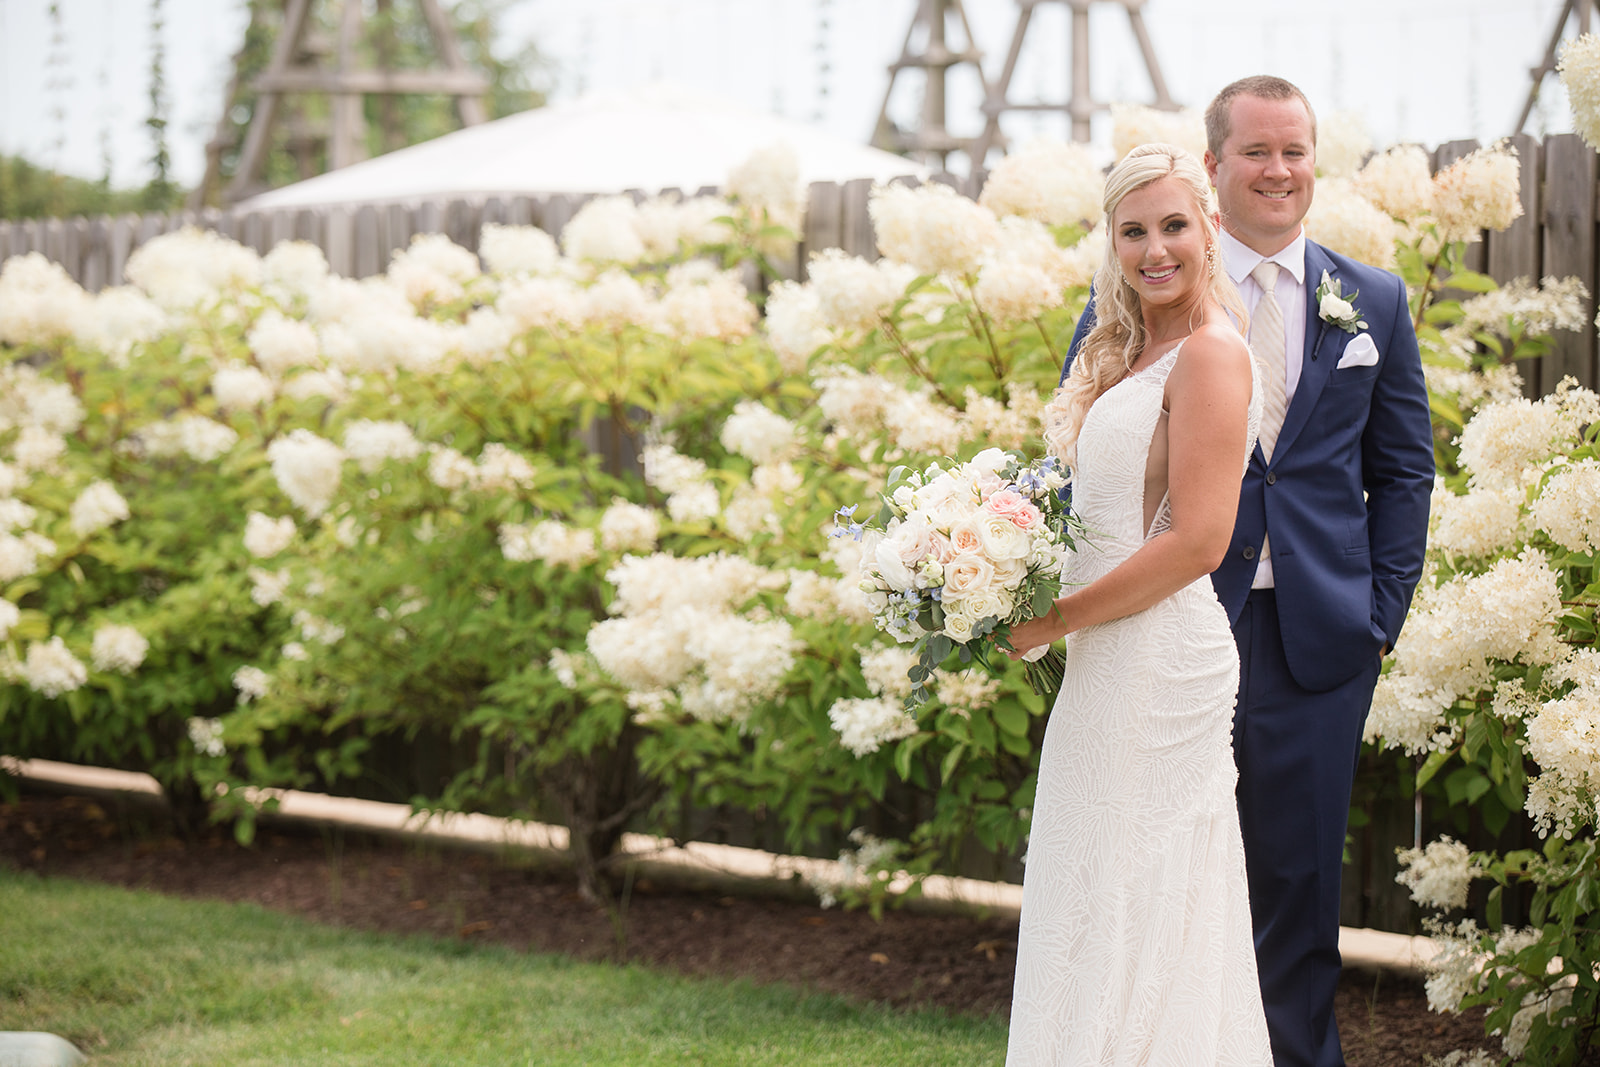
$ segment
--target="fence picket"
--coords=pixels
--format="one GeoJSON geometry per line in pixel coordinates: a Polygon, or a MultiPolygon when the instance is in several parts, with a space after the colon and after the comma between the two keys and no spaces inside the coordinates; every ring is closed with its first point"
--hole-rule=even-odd
{"type": "Polygon", "coordinates": [[[408,247],[415,229],[415,221],[410,210],[404,204],[389,204],[385,210],[386,232],[379,259],[379,272],[386,270],[394,252],[408,247]]]}
{"type": "Polygon", "coordinates": [[[120,284],[125,281],[124,274],[126,262],[134,247],[134,237],[137,225],[137,216],[121,215],[112,220],[109,237],[109,258],[107,266],[107,276],[110,284],[120,284]]]}
{"type": "Polygon", "coordinates": [[[545,201],[542,226],[552,237],[559,241],[566,224],[589,198],[564,194],[554,194],[545,201]]]}
{"type": "Polygon", "coordinates": [[[354,275],[353,222],[350,209],[344,206],[336,206],[326,210],[319,220],[322,232],[326,258],[333,273],[348,277],[354,275]]]}
{"type": "MultiPolygon", "coordinates": [[[[107,276],[109,219],[105,216],[80,221],[85,223],[85,234],[83,240],[83,251],[81,284],[90,292],[97,292],[111,283],[107,276]]],[[[3,249],[0,249],[0,259],[3,259],[3,249]]]]}
{"type": "Polygon", "coordinates": [[[841,248],[848,253],[874,261],[880,258],[868,209],[868,204],[873,181],[866,179],[857,179],[845,183],[842,188],[841,207],[841,248]]]}
{"type": "MultiPolygon", "coordinates": [[[[1545,142],[1543,224],[1544,234],[1541,275],[1559,277],[1578,276],[1592,295],[1595,291],[1597,154],[1574,133],[1550,136],[1545,142]]],[[[1581,333],[1557,331],[1553,351],[1543,358],[1539,384],[1545,392],[1553,389],[1563,376],[1571,375],[1592,388],[1596,383],[1594,310],[1591,302],[1581,333]]]]}
{"type": "Polygon", "coordinates": [[[482,222],[482,214],[480,206],[463,199],[453,199],[446,205],[443,222],[442,232],[454,243],[475,253],[478,251],[479,238],[482,222]]]}
{"type": "Polygon", "coordinates": [[[357,208],[353,221],[353,277],[364,278],[380,273],[382,264],[380,256],[379,214],[375,206],[368,204],[357,208]]]}
{"type": "Polygon", "coordinates": [[[832,182],[815,182],[808,189],[808,204],[801,235],[802,239],[797,252],[799,263],[798,277],[803,281],[807,276],[807,264],[811,256],[825,249],[839,247],[842,243],[842,220],[840,212],[842,193],[840,186],[832,182]]]}
{"type": "Polygon", "coordinates": [[[541,226],[542,215],[540,202],[536,198],[529,196],[518,196],[512,198],[510,202],[510,212],[507,220],[510,224],[522,226],[541,226]]]}
{"type": "Polygon", "coordinates": [[[436,201],[428,201],[419,205],[415,211],[414,234],[427,234],[444,232],[444,214],[443,205],[436,201]]]}
{"type": "MultiPolygon", "coordinates": [[[[1524,213],[1506,231],[1489,233],[1485,241],[1485,272],[1504,283],[1523,277],[1536,281],[1541,275],[1542,199],[1543,154],[1538,141],[1530,135],[1518,134],[1511,140],[1520,160],[1520,197],[1524,213]]],[[[1530,398],[1542,395],[1540,360],[1531,360],[1520,367],[1524,381],[1524,391],[1530,398]]]]}
{"type": "Polygon", "coordinates": [[[61,228],[62,263],[67,271],[75,278],[83,278],[84,270],[83,260],[87,222],[83,217],[63,220],[61,228]]]}

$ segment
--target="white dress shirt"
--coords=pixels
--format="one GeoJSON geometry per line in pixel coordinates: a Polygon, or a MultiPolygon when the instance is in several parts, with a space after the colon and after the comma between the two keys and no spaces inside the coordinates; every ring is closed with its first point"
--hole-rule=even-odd
{"type": "MultiPolygon", "coordinates": [[[[1271,260],[1281,268],[1273,291],[1284,321],[1285,352],[1278,354],[1285,372],[1284,395],[1286,406],[1292,402],[1302,370],[1306,324],[1305,236],[1303,229],[1291,243],[1271,256],[1263,256],[1224,231],[1219,234],[1224,268],[1239,290],[1242,301],[1252,315],[1262,295],[1261,287],[1251,275],[1263,260],[1271,260]]],[[[1259,561],[1252,588],[1271,588],[1275,586],[1270,555],[1264,555],[1259,561]]]]}

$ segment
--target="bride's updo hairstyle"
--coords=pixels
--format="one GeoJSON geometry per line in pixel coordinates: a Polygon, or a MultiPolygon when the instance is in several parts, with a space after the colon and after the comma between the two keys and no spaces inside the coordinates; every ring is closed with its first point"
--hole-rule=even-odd
{"type": "Polygon", "coordinates": [[[1051,451],[1072,467],[1076,459],[1076,440],[1089,408],[1097,398],[1128,375],[1147,342],[1139,298],[1122,271],[1118,256],[1113,216],[1124,197],[1168,176],[1177,179],[1189,190],[1205,237],[1210,270],[1208,296],[1230,313],[1243,331],[1248,317],[1234,284],[1221,266],[1215,202],[1209,177],[1198,159],[1185,149],[1165,143],[1149,143],[1134,148],[1110,172],[1105,183],[1104,208],[1108,232],[1104,260],[1094,278],[1096,324],[1082,342],[1070,373],[1047,408],[1045,436],[1051,451]]]}

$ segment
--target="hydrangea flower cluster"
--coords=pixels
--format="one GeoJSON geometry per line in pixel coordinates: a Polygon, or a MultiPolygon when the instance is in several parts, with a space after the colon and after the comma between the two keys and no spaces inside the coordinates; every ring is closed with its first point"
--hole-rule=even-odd
{"type": "Polygon", "coordinates": [[[586,646],[604,672],[620,684],[643,695],[658,709],[675,705],[690,717],[710,721],[739,720],[782,688],[801,646],[789,621],[746,614],[747,606],[761,594],[781,590],[787,579],[739,557],[719,554],[689,560],[658,552],[649,556],[625,556],[605,576],[618,592],[609,617],[589,630],[586,646]]]}

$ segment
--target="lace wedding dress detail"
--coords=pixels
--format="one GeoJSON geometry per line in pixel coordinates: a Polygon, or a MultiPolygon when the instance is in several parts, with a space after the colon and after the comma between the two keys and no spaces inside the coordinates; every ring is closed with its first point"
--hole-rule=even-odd
{"type": "MultiPolygon", "coordinates": [[[[1206,577],[1142,612],[1078,631],[1068,639],[1064,682],[1046,730],[1028,848],[1007,1067],[1107,1065],[1270,1067],[1272,1061],[1257,982],[1242,848],[1234,795],[1236,777],[1230,738],[1239,666],[1230,627],[1206,577]]],[[[1164,433],[1163,390],[1181,346],[1104,393],[1090,409],[1078,439],[1072,505],[1088,530],[1065,574],[1068,583],[1085,584],[1103,575],[1168,527],[1171,513],[1164,494],[1146,522],[1147,467],[1153,434],[1164,433]]],[[[1253,449],[1261,402],[1252,395],[1249,441],[1253,449]]]]}

